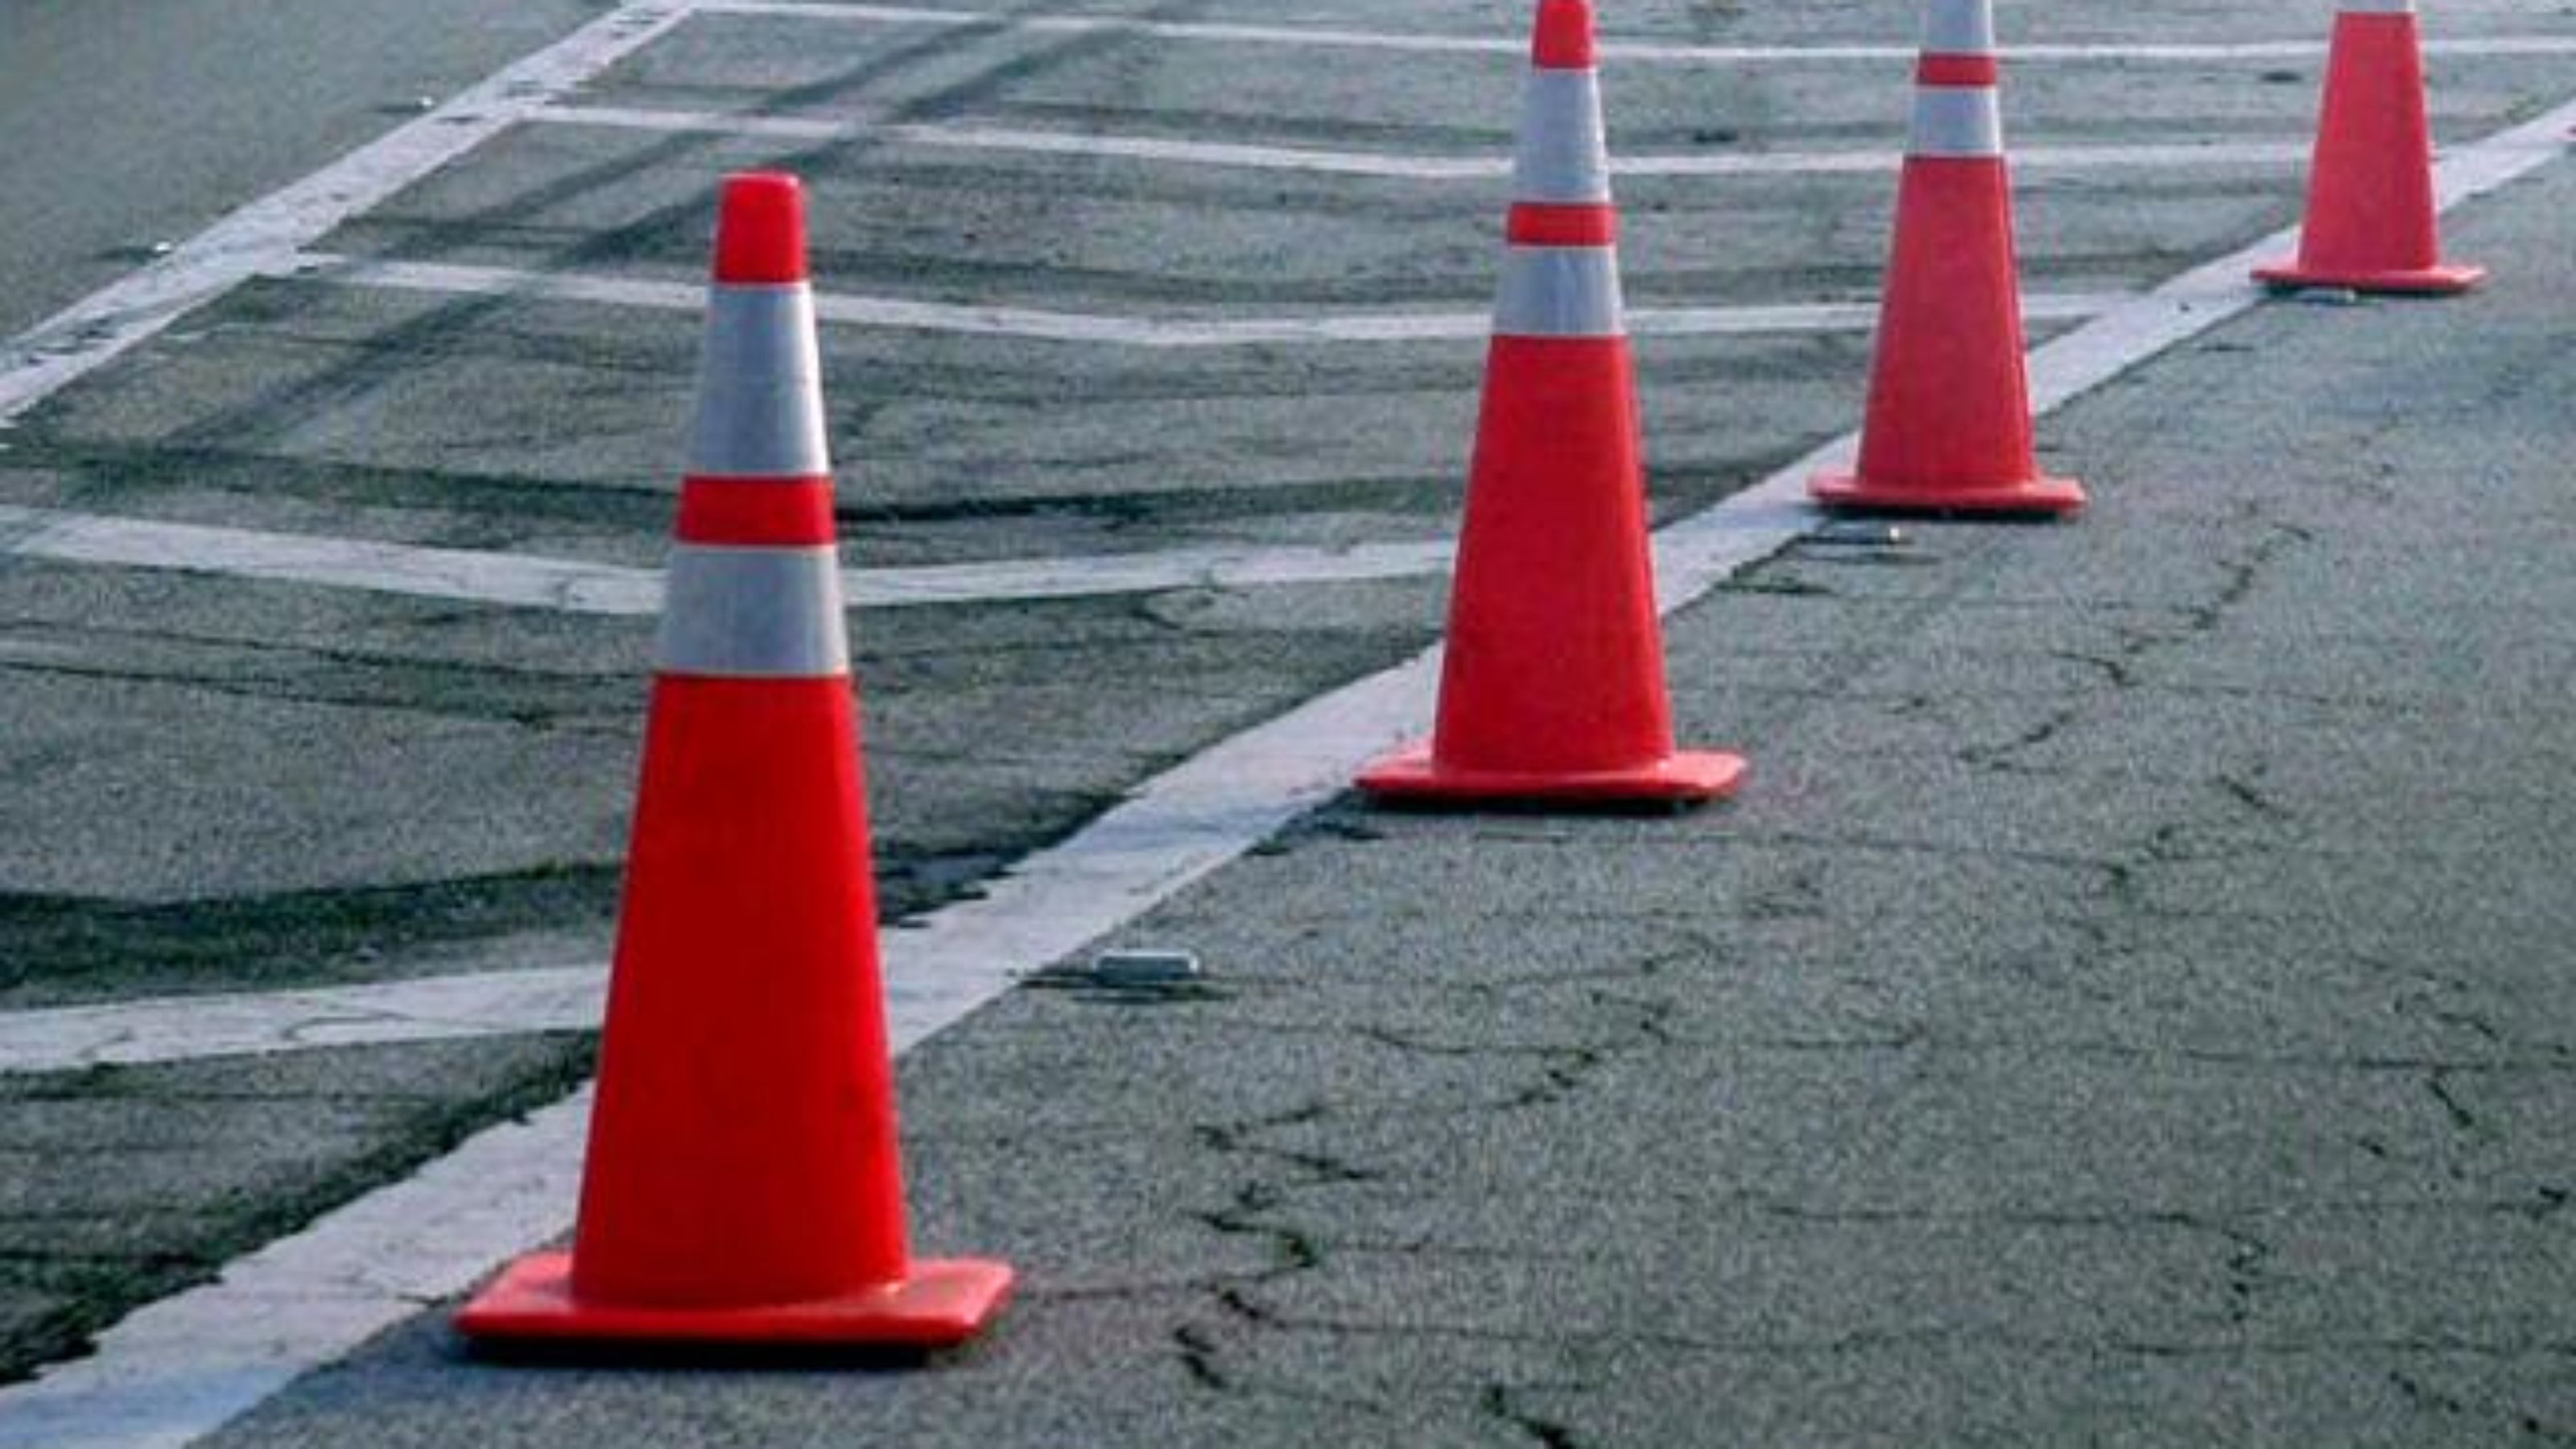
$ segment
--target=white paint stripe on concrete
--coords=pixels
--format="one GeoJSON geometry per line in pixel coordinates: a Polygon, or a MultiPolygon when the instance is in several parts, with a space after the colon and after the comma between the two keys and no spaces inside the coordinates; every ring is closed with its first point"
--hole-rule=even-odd
{"type": "MultiPolygon", "coordinates": [[[[815,298],[817,316],[823,324],[1156,349],[1411,343],[1484,339],[1490,332],[1490,312],[1323,312],[1271,318],[1144,318],[825,293],[815,298]]],[[[348,285],[473,296],[507,296],[693,313],[703,307],[703,288],[677,282],[452,264],[365,260],[305,253],[278,274],[348,285]]],[[[1633,334],[1679,336],[1791,334],[1864,330],[1875,323],[1876,302],[1633,309],[1627,318],[1633,334]]],[[[2025,299],[2025,316],[2058,320],[2094,316],[2126,299],[2114,294],[2038,294],[2025,299]]]]}
{"type": "MultiPolygon", "coordinates": [[[[2312,147],[2306,142],[2220,142],[2215,141],[2104,145],[2016,145],[2008,154],[2016,174],[2028,172],[2290,166],[2307,162],[2312,147]]],[[[1793,176],[1878,174],[1897,171],[1905,157],[1900,151],[1843,151],[1644,156],[1613,160],[1612,169],[1617,176],[1674,177],[1793,176]]]]}
{"type": "Polygon", "coordinates": [[[1365,176],[1424,181],[1493,178],[1511,174],[1508,158],[1379,155],[1159,137],[1043,131],[967,123],[901,123],[818,116],[749,115],[654,109],[567,105],[548,108],[529,117],[539,123],[806,142],[828,142],[866,139],[942,148],[1129,159],[1153,162],[1365,176]]]}
{"type": "Polygon", "coordinates": [[[649,616],[659,612],[663,595],[660,570],[520,556],[110,517],[0,505],[0,553],[82,565],[170,570],[596,615],[649,616]]]}
{"type": "Polygon", "coordinates": [[[588,1088],[523,1120],[488,1129],[406,1181],[352,1202],[298,1233],[227,1265],[216,1282],[143,1307],[98,1337],[93,1356],[55,1367],[32,1382],[0,1390],[0,1449],[182,1449],[267,1399],[310,1368],[329,1361],[477,1278],[522,1243],[531,1222],[559,1222],[576,1196],[591,1094],[588,1088]]]}
{"type": "Polygon", "coordinates": [[[228,215],[163,258],[0,345],[0,426],[238,284],[273,269],[344,222],[463,155],[662,35],[691,13],[697,0],[630,0],[557,43],[465,90],[446,103],[323,169],[228,215]]]}
{"type": "Polygon", "coordinates": [[[2185,142],[2112,146],[2054,145],[2015,145],[2008,154],[2016,171],[2271,166],[2306,162],[2311,152],[2311,142],[2185,142]]]}
{"type": "MultiPolygon", "coordinates": [[[[528,116],[535,123],[804,142],[880,140],[924,147],[1133,160],[1142,162],[1426,182],[1483,181],[1509,177],[1515,168],[1509,156],[1432,156],[1218,143],[1155,137],[1044,131],[955,123],[888,123],[818,116],[759,116],[691,111],[561,105],[528,116]]],[[[2307,142],[2213,142],[2118,145],[2020,146],[2011,155],[2016,171],[2279,166],[2305,163],[2311,150],[2307,142]]],[[[1611,158],[1610,170],[1618,178],[1850,175],[1893,172],[1904,158],[1898,150],[1837,150],[1817,152],[1739,152],[1624,155],[1611,158]]]]}
{"type": "MultiPolygon", "coordinates": [[[[161,570],[607,617],[653,617],[666,597],[661,569],[130,519],[0,505],[0,554],[95,566],[161,570]]],[[[877,609],[1069,599],[1199,588],[1231,589],[1419,577],[1447,570],[1451,548],[1445,543],[1363,543],[1345,547],[1205,546],[1157,551],[845,571],[841,585],[852,608],[877,609]]],[[[0,1045],[0,1071],[17,1070],[6,1048],[0,1045]]]]}
{"type": "Polygon", "coordinates": [[[1209,547],[1069,558],[858,571],[849,576],[862,607],[898,607],[1076,598],[1197,588],[1232,589],[1415,578],[1445,572],[1451,564],[1452,545],[1442,542],[1365,543],[1344,547],[1209,547]]]}
{"type": "Polygon", "coordinates": [[[490,972],[279,992],[196,995],[0,1014],[0,1072],[35,1073],[321,1048],[432,1041],[499,1034],[597,1029],[604,999],[604,966],[490,972]]]}
{"type": "MultiPolygon", "coordinates": [[[[413,1178],[374,1192],[229,1268],[218,1282],[144,1308],[102,1336],[95,1356],[52,1367],[37,1381],[0,1391],[0,1449],[178,1449],[427,1304],[459,1293],[500,1261],[558,1234],[571,1219],[587,1104],[585,1093],[522,1122],[488,1130],[413,1178]]],[[[888,932],[884,947],[894,1040],[901,1051],[985,1004],[1027,973],[1064,958],[1232,860],[1306,811],[1340,793],[1359,763],[1429,725],[1437,650],[1319,698],[1161,775],[1070,840],[1024,861],[982,898],[938,912],[922,930],[888,932]]],[[[2051,407],[2259,303],[2248,269],[2296,241],[2287,232],[2199,268],[2032,356],[2035,404],[2051,407]]],[[[1807,474],[1848,459],[1858,440],[1848,436],[1657,536],[1661,600],[1668,611],[1696,600],[1733,572],[1798,538],[1814,521],[1803,500],[1807,474]]],[[[2563,153],[2574,102],[2444,160],[2440,193],[2450,206],[2502,185],[2563,153]]]]}
{"type": "MultiPolygon", "coordinates": [[[[1031,16],[998,12],[793,0],[703,0],[700,13],[844,23],[928,26],[1030,34],[1125,34],[1160,40],[1429,54],[1526,56],[1527,38],[1371,31],[1346,28],[1154,21],[1119,16],[1031,16]]],[[[2002,46],[2000,54],[2012,61],[2225,63],[2310,58],[2326,54],[2326,43],[2315,39],[2245,42],[2177,43],[2119,41],[2002,46]]],[[[1914,61],[1920,53],[1918,45],[1858,44],[1733,46],[1606,40],[1595,47],[1601,62],[1721,65],[1914,61]]],[[[2464,37],[2425,44],[2426,51],[2464,56],[2562,55],[2576,53],[2576,35],[2464,37]]]]}

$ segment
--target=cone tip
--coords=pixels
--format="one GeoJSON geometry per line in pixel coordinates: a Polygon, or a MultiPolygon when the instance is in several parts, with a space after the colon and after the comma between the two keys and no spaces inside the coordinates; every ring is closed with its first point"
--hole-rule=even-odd
{"type": "Polygon", "coordinates": [[[1533,65],[1547,69],[1590,69],[1595,65],[1593,8],[1589,0],[1540,0],[1533,43],[1533,65]]]}
{"type": "Polygon", "coordinates": [[[752,284],[784,284],[808,280],[802,186],[796,176],[775,172],[755,172],[729,176],[723,186],[714,257],[714,280],[719,283],[752,284]]]}

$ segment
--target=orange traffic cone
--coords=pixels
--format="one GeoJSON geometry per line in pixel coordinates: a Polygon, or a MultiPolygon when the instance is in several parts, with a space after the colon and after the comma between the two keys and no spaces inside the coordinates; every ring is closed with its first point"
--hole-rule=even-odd
{"type": "Polygon", "coordinates": [[[1533,800],[1698,802],[1732,793],[1746,768],[1735,755],[1675,752],[1648,540],[1633,363],[1624,327],[1589,0],[1541,0],[1519,135],[1515,196],[1453,592],[1441,696],[1433,740],[1369,766],[1357,783],[1376,797],[1424,801],[1533,800]]]}
{"type": "Polygon", "coordinates": [[[2336,287],[2368,292],[2444,295],[2466,291],[2484,278],[2485,269],[2442,263],[2432,176],[2432,147],[2418,22],[2413,0],[2344,0],[2335,23],[2298,259],[2255,270],[2256,279],[2275,288],[2336,287]]]}
{"type": "Polygon", "coordinates": [[[611,1340],[943,1347],[973,1336],[999,1309],[1013,1278],[1001,1263],[912,1261],[908,1250],[856,714],[848,665],[800,188],[788,175],[745,175],[725,185],[691,464],[681,497],[576,1235],[571,1251],[523,1258],[456,1317],[463,1334],[489,1340],[611,1340]]]}
{"type": "Polygon", "coordinates": [[[2078,483],[2041,474],[2035,455],[2009,180],[2001,132],[1991,0],[1930,0],[1917,76],[1912,138],[1903,169],[1857,473],[1819,476],[1810,484],[1813,497],[1827,506],[1992,514],[2065,515],[2086,501],[2078,483]]]}

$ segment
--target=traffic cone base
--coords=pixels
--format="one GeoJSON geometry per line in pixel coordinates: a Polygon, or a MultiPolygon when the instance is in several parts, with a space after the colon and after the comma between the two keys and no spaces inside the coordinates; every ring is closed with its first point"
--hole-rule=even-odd
{"type": "Polygon", "coordinates": [[[2255,269],[2255,280],[2272,289],[2342,288],[2365,293],[2430,296],[2456,295],[2477,287],[2488,276],[2487,268],[2468,265],[2439,265],[2425,268],[2378,270],[2352,270],[2304,267],[2292,261],[2255,269]]]}
{"type": "Polygon", "coordinates": [[[1356,779],[1361,790],[1383,801],[1430,804],[1522,801],[1579,804],[1658,803],[1695,804],[1733,797],[1747,773],[1747,762],[1736,754],[1682,751],[1626,768],[1577,771],[1524,772],[1466,767],[1438,760],[1427,743],[1395,752],[1370,765],[1356,779]]]}
{"type": "Polygon", "coordinates": [[[573,1294],[570,1253],[541,1253],[518,1260],[456,1316],[455,1325],[467,1337],[504,1343],[597,1342],[727,1345],[752,1344],[936,1350],[957,1346],[980,1333],[1002,1311],[1013,1286],[1013,1271],[1002,1263],[979,1260],[913,1261],[906,1278],[819,1301],[724,1307],[654,1307],[584,1301],[573,1294]]]}
{"type": "Polygon", "coordinates": [[[2045,476],[1997,484],[1952,484],[1878,481],[1850,473],[1824,473],[1811,479],[1811,496],[1821,505],[1839,509],[1913,513],[1954,513],[1996,517],[2027,516],[2067,517],[2083,509],[2087,496],[2075,480],[2045,476]]]}

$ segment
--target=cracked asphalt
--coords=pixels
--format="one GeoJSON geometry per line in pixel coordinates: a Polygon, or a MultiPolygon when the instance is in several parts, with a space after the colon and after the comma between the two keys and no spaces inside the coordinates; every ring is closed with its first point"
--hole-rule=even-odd
{"type": "Polygon", "coordinates": [[[930,1246],[1008,1256],[1027,1292],[986,1342],[921,1368],[686,1371],[476,1364],[433,1316],[310,1378],[212,1442],[226,1449],[352,1441],[391,1445],[1649,1444],[2540,1445],[2576,1441],[2576,892],[2569,891],[2576,512],[2568,471],[2576,262],[2562,242],[2576,179],[2562,163],[2455,223],[2454,248],[2497,267],[2492,290],[2455,304],[2270,305],[2066,408],[2045,429],[2052,458],[2081,468],[2096,504],[2069,526],[1910,525],[1902,548],[1803,543],[1671,622],[1672,673],[1684,735],[1745,748],[1758,774],[1737,804],[1683,817],[1406,814],[1337,804],[1120,934],[1121,943],[1198,951],[1207,980],[1167,994],[1024,989],[910,1055],[902,1079],[917,1228],[930,1246]]]}
{"type": "MultiPolygon", "coordinates": [[[[1811,540],[1669,623],[1683,738],[1751,757],[1741,801],[1685,817],[1472,817],[1327,808],[1118,937],[1198,952],[1211,975],[1182,991],[1021,990],[905,1058],[907,1165],[921,1246],[1011,1258],[1027,1289],[993,1339],[929,1366],[632,1372],[472,1363],[433,1314],[304,1380],[215,1445],[1664,1444],[2541,1445],[2576,1441],[2576,895],[2566,884],[2572,762],[2570,172],[2564,160],[2447,223],[2452,251],[2497,269],[2491,291],[2446,305],[2267,306],[2043,420],[2043,455],[2096,499],[2067,527],[1911,526],[1903,548],[1811,540]]],[[[0,555],[0,1010],[574,964],[607,954],[648,669],[650,622],[0,555]]],[[[643,566],[663,553],[699,320],[599,305],[424,295],[296,276],[249,283],[0,432],[0,504],[643,566]]],[[[825,290],[1176,317],[1487,304],[1502,190],[953,150],[872,136],[829,144],[524,125],[342,226],[322,252],[668,281],[698,274],[715,179],[754,163],[806,171],[825,290]]],[[[1482,349],[1456,341],[1172,354],[847,327],[822,336],[847,561],[857,567],[1439,538],[1454,525],[1482,349]]],[[[1175,762],[1432,640],[1446,585],[1430,579],[864,612],[854,619],[882,900],[891,921],[959,900],[1175,762]]],[[[570,1034],[0,1078],[0,1380],[74,1353],[116,1316],[570,1088],[595,1045],[570,1034]]],[[[581,105],[945,123],[1465,157],[1508,145],[1518,59],[1200,46],[985,26],[926,30],[700,15],[582,89],[581,105]]],[[[1638,307],[1848,300],[1876,287],[1891,177],[1622,178],[1623,271],[1638,307]]],[[[1707,506],[1858,421],[1867,336],[1641,337],[1637,346],[1658,517],[1707,506]]],[[[2021,253],[2034,290],[2138,290],[2295,219],[2293,167],[2023,171],[2021,253]]],[[[1747,155],[1897,144],[1907,67],[1635,65],[1603,76],[1619,150],[1747,155]]],[[[2314,117],[2313,61],[2014,65],[2003,102],[2015,143],[2296,142],[2314,117]]],[[[1909,43],[1911,6],[1622,0],[1604,26],[1629,38],[1725,44],[1909,43]]],[[[2004,3],[2015,39],[2060,42],[2323,36],[2325,7],[2004,3]]],[[[1507,34],[1525,17],[1476,0],[1101,3],[1164,19],[1507,34]]],[[[2576,58],[2537,53],[2435,60],[2437,129],[2464,141],[2576,95],[2576,58]]],[[[10,301],[73,296],[138,260],[94,245],[99,227],[180,229],[229,173],[172,149],[191,186],[133,184],[121,217],[41,217],[70,259],[10,301]]],[[[262,187],[392,122],[365,114],[402,65],[377,55],[279,139],[262,187]]],[[[2576,35],[2576,9],[2443,0],[2437,35],[2576,35]]],[[[440,63],[467,76],[596,7],[526,6],[440,63]]]]}

